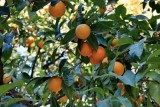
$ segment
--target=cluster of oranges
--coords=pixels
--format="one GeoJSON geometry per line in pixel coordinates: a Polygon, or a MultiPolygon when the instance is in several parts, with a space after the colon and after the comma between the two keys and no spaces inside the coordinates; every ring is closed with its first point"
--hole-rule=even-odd
{"type": "MultiPolygon", "coordinates": [[[[32,48],[33,44],[35,40],[35,38],[31,36],[30,37],[29,36],[25,42],[25,45],[28,47],[32,48]]],[[[38,47],[41,48],[43,47],[44,43],[44,41],[40,40],[38,43],[38,47]]]]}
{"type": "MultiPolygon", "coordinates": [[[[50,90],[56,94],[60,93],[59,92],[62,88],[62,78],[60,77],[54,77],[56,78],[51,78],[51,79],[48,83],[48,87],[50,90]]],[[[64,96],[59,99],[60,102],[65,102],[63,103],[67,102],[68,98],[66,95],[64,96]]]]}
{"type": "MultiPolygon", "coordinates": [[[[100,64],[105,57],[106,57],[106,53],[104,48],[102,46],[98,46],[98,49],[96,50],[93,49],[87,42],[83,41],[81,47],[79,51],[82,56],[88,56],[90,60],[90,63],[94,65],[99,64],[100,64]]],[[[90,27],[86,24],[81,24],[77,26],[75,31],[76,35],[76,38],[84,40],[88,38],[90,35],[91,31],[90,27]]]]}

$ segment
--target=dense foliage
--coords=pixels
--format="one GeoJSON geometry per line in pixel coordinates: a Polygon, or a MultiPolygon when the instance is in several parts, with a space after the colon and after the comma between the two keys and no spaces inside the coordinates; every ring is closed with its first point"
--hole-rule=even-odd
{"type": "Polygon", "coordinates": [[[93,0],[8,0],[1,0],[0,3],[0,84],[0,107],[37,107],[41,106],[60,107],[88,107],[92,106],[103,107],[119,107],[123,106],[128,107],[138,107],[142,106],[149,107],[156,107],[160,106],[160,57],[159,59],[160,51],[160,14],[160,1],[156,0],[93,0]]]}

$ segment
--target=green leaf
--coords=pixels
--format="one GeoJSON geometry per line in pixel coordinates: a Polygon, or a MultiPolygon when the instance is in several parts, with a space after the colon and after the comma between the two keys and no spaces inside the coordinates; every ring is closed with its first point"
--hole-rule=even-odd
{"type": "Polygon", "coordinates": [[[4,37],[1,35],[0,36],[0,49],[3,45],[4,37]]]}
{"type": "Polygon", "coordinates": [[[2,58],[3,62],[7,61],[10,57],[12,53],[12,45],[10,44],[5,43],[3,46],[2,51],[2,58]]]}
{"type": "Polygon", "coordinates": [[[72,100],[73,95],[73,91],[72,87],[68,87],[66,84],[62,83],[62,89],[63,91],[69,99],[70,100],[72,100]]]}
{"type": "Polygon", "coordinates": [[[160,94],[160,89],[159,91],[160,87],[160,84],[155,82],[151,82],[149,85],[149,92],[151,96],[156,102],[157,103],[160,105],[160,96],[159,98],[160,94]]]}
{"type": "Polygon", "coordinates": [[[103,38],[105,37],[100,36],[96,36],[97,39],[99,44],[101,44],[105,46],[107,46],[107,43],[105,39],[103,38]]]}
{"type": "Polygon", "coordinates": [[[144,40],[142,40],[137,43],[130,46],[129,51],[130,49],[129,54],[134,57],[135,56],[139,57],[140,58],[143,52],[144,42],[144,40]]]}
{"type": "Polygon", "coordinates": [[[91,88],[87,90],[86,90],[83,92],[84,94],[89,91],[93,91],[99,94],[103,97],[104,97],[104,90],[102,88],[98,87],[93,87],[95,88],[91,88]]]}
{"type": "Polygon", "coordinates": [[[86,22],[87,25],[91,25],[95,20],[98,20],[98,16],[99,15],[95,14],[93,16],[89,18],[86,22]]]}
{"type": "Polygon", "coordinates": [[[69,32],[68,31],[62,41],[62,44],[66,44],[74,39],[75,35],[75,29],[71,29],[69,32]]]}
{"type": "Polygon", "coordinates": [[[50,107],[60,107],[53,93],[52,92],[50,99],[50,107]]]}
{"type": "Polygon", "coordinates": [[[49,40],[45,41],[44,45],[51,44],[49,43],[54,43],[54,41],[52,40],[49,40]]]}
{"type": "Polygon", "coordinates": [[[97,107],[111,107],[111,99],[109,98],[107,99],[105,99],[101,101],[99,101],[96,103],[97,107]]]}
{"type": "Polygon", "coordinates": [[[112,70],[113,72],[115,62],[116,60],[116,58],[114,58],[109,64],[109,65],[108,69],[109,73],[113,73],[112,70]]]}
{"type": "Polygon", "coordinates": [[[119,46],[127,44],[133,44],[135,42],[130,38],[121,38],[118,40],[118,44],[117,45],[119,46]]]}
{"type": "Polygon", "coordinates": [[[119,0],[108,0],[108,1],[107,5],[112,4],[118,3],[116,2],[119,0]]]}
{"type": "Polygon", "coordinates": [[[37,80],[34,86],[34,89],[41,85],[42,84],[49,79],[51,78],[49,77],[40,77],[42,78],[38,79],[38,82],[37,80]]]}
{"type": "Polygon", "coordinates": [[[32,12],[34,12],[42,8],[46,5],[51,1],[54,1],[52,0],[46,0],[44,1],[35,1],[33,7],[32,8],[32,12]]]}
{"type": "Polygon", "coordinates": [[[157,63],[155,64],[159,63],[160,65],[159,61],[160,63],[160,58],[158,57],[152,57],[148,59],[147,63],[149,64],[154,63],[152,64],[157,63]]]}
{"type": "Polygon", "coordinates": [[[95,0],[91,0],[94,4],[99,6],[100,7],[105,8],[105,4],[104,0],[98,0],[100,1],[95,0]]]}
{"type": "Polygon", "coordinates": [[[111,21],[99,21],[91,25],[91,29],[94,31],[101,32],[106,31],[110,31],[112,26],[114,26],[112,24],[114,23],[111,21]]]}
{"type": "Polygon", "coordinates": [[[8,105],[14,104],[21,101],[33,101],[33,99],[29,98],[13,98],[6,100],[6,101],[8,105]]]}
{"type": "Polygon", "coordinates": [[[123,76],[117,76],[117,78],[121,80],[123,83],[131,86],[135,86],[135,82],[136,84],[135,79],[135,74],[131,71],[126,71],[123,76]]]}
{"type": "Polygon", "coordinates": [[[2,96],[8,91],[18,86],[20,86],[25,82],[22,80],[18,80],[14,82],[15,83],[1,85],[0,88],[0,98],[2,96]],[[5,88],[4,89],[4,87],[5,87],[5,88]]]}
{"type": "Polygon", "coordinates": [[[61,72],[62,68],[63,68],[67,61],[67,59],[62,59],[59,65],[59,72],[61,72]]]}
{"type": "Polygon", "coordinates": [[[148,18],[146,16],[142,15],[136,15],[135,17],[131,17],[139,20],[148,20],[148,18]]]}
{"type": "Polygon", "coordinates": [[[120,16],[121,14],[122,17],[126,15],[127,10],[126,9],[123,5],[119,5],[115,10],[115,14],[118,16],[120,16]]]}
{"type": "Polygon", "coordinates": [[[29,73],[23,72],[21,74],[23,79],[25,79],[28,83],[31,77],[27,74],[29,73]]]}
{"type": "Polygon", "coordinates": [[[70,73],[69,75],[65,75],[63,76],[64,82],[67,86],[71,86],[74,82],[74,78],[70,73]]]}
{"type": "Polygon", "coordinates": [[[26,5],[27,7],[27,5],[26,1],[22,0],[16,0],[16,2],[14,2],[14,4],[16,8],[19,12],[25,8],[26,5]]]}
{"type": "Polygon", "coordinates": [[[90,34],[90,35],[87,39],[87,41],[91,47],[95,50],[99,49],[98,48],[98,43],[97,39],[94,34],[90,34]]]}
{"type": "Polygon", "coordinates": [[[40,78],[43,78],[41,77],[36,77],[34,78],[33,78],[28,82],[27,87],[30,88],[31,86],[32,85],[36,83],[40,78]]]}
{"type": "Polygon", "coordinates": [[[55,64],[55,59],[57,51],[58,48],[57,48],[55,49],[54,50],[52,56],[51,56],[53,64],[55,64]]]}
{"type": "Polygon", "coordinates": [[[130,101],[126,98],[122,97],[116,97],[119,99],[120,103],[124,105],[126,107],[132,107],[132,105],[130,101]]]}
{"type": "Polygon", "coordinates": [[[156,72],[152,71],[148,72],[145,76],[150,78],[160,83],[160,74],[156,72]]]}

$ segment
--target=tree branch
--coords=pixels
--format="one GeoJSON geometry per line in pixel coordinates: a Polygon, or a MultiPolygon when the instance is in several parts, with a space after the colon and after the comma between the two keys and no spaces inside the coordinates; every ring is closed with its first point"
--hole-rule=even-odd
{"type": "Polygon", "coordinates": [[[3,64],[1,59],[2,57],[2,46],[0,49],[0,85],[4,84],[3,83],[3,73],[4,75],[3,68],[3,64]]]}

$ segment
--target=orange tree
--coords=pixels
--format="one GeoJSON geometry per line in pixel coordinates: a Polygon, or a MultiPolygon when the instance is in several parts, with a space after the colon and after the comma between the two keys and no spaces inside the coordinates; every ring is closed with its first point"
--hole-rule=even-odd
{"type": "Polygon", "coordinates": [[[0,7],[0,75],[0,107],[6,107],[10,106],[15,107],[23,106],[34,107],[44,106],[57,107],[61,107],[65,106],[70,107],[87,107],[91,106],[104,107],[118,107],[123,106],[128,107],[147,106],[151,107],[153,106],[160,107],[160,66],[159,62],[160,48],[160,38],[159,10],[159,2],[155,0],[145,0],[138,3],[143,4],[144,12],[137,15],[137,10],[135,14],[131,13],[129,9],[133,11],[132,5],[126,8],[128,4],[139,0],[127,0],[127,4],[118,5],[116,0],[54,0],[0,0],[0,7]],[[152,16],[148,18],[144,14],[149,11],[144,8],[150,8],[152,16]],[[158,14],[152,14],[156,12],[158,14]]]}

